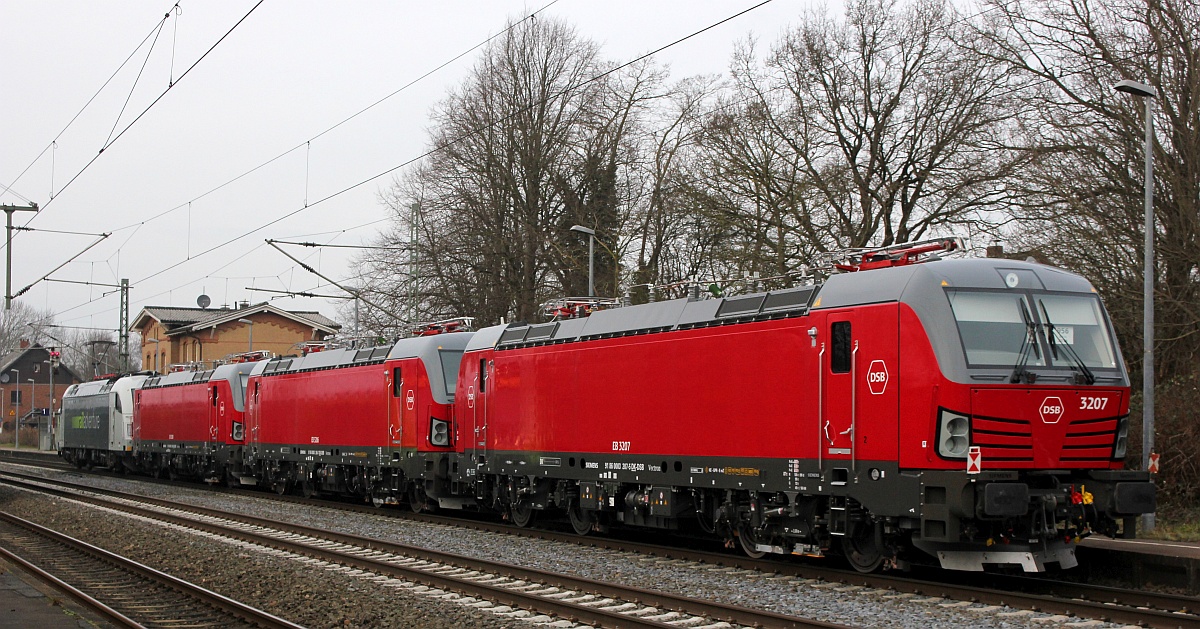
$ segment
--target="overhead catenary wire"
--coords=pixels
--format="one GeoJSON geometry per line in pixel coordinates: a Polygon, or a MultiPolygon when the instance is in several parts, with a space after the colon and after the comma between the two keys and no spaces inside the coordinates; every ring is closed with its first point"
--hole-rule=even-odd
{"type": "MultiPolygon", "coordinates": [[[[308,152],[311,147],[311,142],[331,132],[417,84],[432,75],[497,38],[556,4],[560,0],[552,0],[522,20],[466,49],[449,60],[428,71],[334,124],[328,127],[304,141],[282,152],[262,163],[218,185],[191,199],[141,221],[112,230],[116,232],[150,222],[166,216],[229,186],[303,148],[308,152]]],[[[305,205],[308,206],[308,177],[307,172],[308,156],[306,152],[306,178],[305,205]]]]}
{"type": "MultiPolygon", "coordinates": [[[[504,118],[465,132],[456,139],[433,148],[383,171],[347,186],[299,208],[275,218],[197,253],[186,259],[167,266],[136,281],[140,284],[173,270],[190,261],[221,249],[318,205],[335,198],[428,157],[439,151],[445,150],[488,128],[503,123],[524,112],[530,107],[536,107],[536,103],[504,118]]],[[[773,0],[762,1],[641,55],[625,63],[612,68],[574,85],[547,96],[539,101],[543,103],[600,80],[632,65],[744,15],[770,3],[773,0]]],[[[212,193],[256,171],[302,147],[306,146],[310,139],[258,166],[203,194],[195,200],[212,193]]],[[[312,139],[318,138],[403,90],[433,72],[433,70],[360,111],[316,135],[312,139]]],[[[185,207],[186,202],[146,220],[119,229],[139,227],[149,221],[185,207]]],[[[81,308],[107,295],[61,311],[65,313],[81,308]]],[[[461,54],[456,59],[483,45],[500,35],[491,37],[461,54]]],[[[509,27],[505,32],[523,22],[523,20],[509,27]]],[[[525,19],[532,19],[536,12],[525,19]]],[[[322,276],[326,281],[334,282],[322,276]]],[[[437,67],[439,69],[450,63],[437,67]]],[[[396,317],[403,321],[404,317],[396,317]]],[[[171,291],[164,291],[161,295],[171,291]]],[[[552,6],[553,2],[546,6],[552,6]]]]}
{"type": "Polygon", "coordinates": [[[110,234],[106,233],[99,236],[94,242],[49,272],[20,290],[12,296],[15,298],[22,295],[34,286],[47,278],[55,272],[67,265],[110,236],[110,234]]]}
{"type": "MultiPolygon", "coordinates": [[[[525,20],[521,20],[511,25],[506,29],[496,34],[485,39],[473,46],[465,50],[454,57],[409,82],[380,99],[359,110],[353,114],[341,120],[335,124],[325,129],[308,140],[245,172],[221,184],[186,202],[164,211],[148,219],[113,230],[113,233],[127,229],[133,228],[134,230],[122,245],[122,247],[129,242],[141,227],[146,223],[170,214],[186,206],[189,210],[189,234],[187,246],[187,257],[181,264],[199,256],[204,255],[224,246],[229,243],[223,243],[217,247],[208,249],[199,253],[195,256],[191,256],[190,243],[190,214],[191,204],[257,171],[297,150],[301,147],[309,147],[312,140],[316,139],[332,131],[402,92],[461,58],[483,46],[512,29],[515,28],[525,20]]],[[[183,73],[178,80],[181,80],[185,76],[214,48],[219,44],[259,6],[263,3],[261,0],[249,10],[250,11],[219,40],[183,73]]],[[[533,19],[536,14],[544,11],[558,2],[560,0],[553,0],[525,18],[526,20],[533,19]]],[[[98,154],[62,188],[64,189],[71,183],[98,158],[98,154]]],[[[138,116],[138,120],[156,103],[166,94],[166,90],[138,116]]],[[[68,312],[95,302],[94,299],[62,312],[68,312]]],[[[306,181],[305,202],[304,207],[308,207],[307,193],[308,179],[306,165],[306,181]]],[[[137,118],[121,132],[122,136],[137,120],[137,118]]],[[[119,135],[106,144],[105,148],[115,142],[121,136],[119,135]]],[[[174,81],[167,87],[168,91],[178,81],[174,81]]],[[[279,221],[274,221],[260,228],[264,228],[279,221]]],[[[163,17],[163,21],[169,17],[170,11],[163,17]]],[[[155,29],[160,29],[162,25],[161,20],[155,29]]],[[[164,270],[169,270],[179,266],[178,264],[164,270]]],[[[157,275],[156,274],[143,279],[149,279],[157,275]]],[[[24,225],[28,225],[32,221],[27,221],[24,225]]],[[[102,294],[100,298],[107,296],[102,294]]],[[[61,194],[62,189],[58,190],[61,194]]],[[[100,152],[104,151],[103,147],[100,152]]],[[[129,56],[132,57],[133,53],[129,56]]]]}
{"type": "Polygon", "coordinates": [[[379,246],[357,245],[324,244],[312,242],[299,242],[280,240],[276,239],[271,242],[314,248],[343,248],[369,250],[402,251],[406,251],[408,247],[391,247],[379,246]]]}
{"type": "Polygon", "coordinates": [[[387,308],[378,304],[363,296],[362,291],[349,288],[328,277],[290,254],[280,247],[276,245],[274,241],[268,239],[265,242],[272,247],[295,262],[305,270],[327,281],[350,294],[355,296],[360,300],[369,305],[373,306],[382,312],[406,324],[412,323],[403,317],[398,315],[387,308]]]}
{"type": "MultiPolygon", "coordinates": [[[[155,32],[154,38],[150,46],[142,65],[139,70],[128,93],[119,113],[114,120],[113,126],[105,143],[105,147],[111,143],[112,135],[115,131],[126,108],[133,95],[149,61],[162,30],[163,22],[161,22],[155,32]]],[[[101,148],[101,152],[105,149],[101,148]]]]}
{"type": "MultiPolygon", "coordinates": [[[[114,137],[107,141],[95,156],[89,161],[59,189],[59,196],[75,181],[94,164],[105,151],[119,140],[135,125],[177,85],[224,41],[262,4],[264,0],[259,0],[247,13],[232,26],[195,61],[181,74],[179,78],[169,85],[127,125],[114,137]]],[[[42,206],[42,210],[29,219],[25,224],[26,226],[45,212],[47,206],[54,202],[54,198],[42,206]]]]}
{"type": "MultiPolygon", "coordinates": [[[[169,11],[147,34],[97,90],[45,148],[27,165],[10,185],[4,185],[0,193],[11,192],[11,186],[15,185],[37,162],[46,152],[56,146],[57,142],[108,85],[151,37],[159,30],[169,15],[169,11]]],[[[22,199],[29,200],[18,194],[22,199]]]]}
{"type": "MultiPolygon", "coordinates": [[[[612,74],[759,8],[768,4],[773,0],[762,0],[761,2],[635,58],[627,62],[600,73],[575,85],[566,87],[500,119],[468,130],[456,138],[441,144],[390,168],[352,184],[240,234],[197,254],[193,259],[223,248],[238,241],[255,234],[271,226],[335,198],[428,157],[456,145],[485,130],[508,121],[523,114],[542,103],[547,102],[602,79],[612,74]]],[[[184,260],[168,266],[138,281],[142,282],[158,276],[180,266],[189,260],[184,260]]]]}

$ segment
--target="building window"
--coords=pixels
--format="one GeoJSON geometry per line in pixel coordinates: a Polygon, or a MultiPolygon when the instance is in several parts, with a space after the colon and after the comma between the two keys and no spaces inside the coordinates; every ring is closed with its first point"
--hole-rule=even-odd
{"type": "Polygon", "coordinates": [[[19,406],[21,403],[21,392],[18,387],[18,389],[10,391],[10,404],[14,406],[19,406]]]}

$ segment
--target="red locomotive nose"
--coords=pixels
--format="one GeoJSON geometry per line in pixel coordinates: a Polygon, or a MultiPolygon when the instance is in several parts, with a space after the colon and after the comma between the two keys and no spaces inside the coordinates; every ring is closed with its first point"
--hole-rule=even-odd
{"type": "Polygon", "coordinates": [[[1110,465],[1113,459],[1114,446],[1125,401],[1122,389],[1066,389],[1035,387],[1021,387],[976,388],[972,392],[972,443],[981,447],[984,460],[999,468],[1078,468],[1110,465]]]}

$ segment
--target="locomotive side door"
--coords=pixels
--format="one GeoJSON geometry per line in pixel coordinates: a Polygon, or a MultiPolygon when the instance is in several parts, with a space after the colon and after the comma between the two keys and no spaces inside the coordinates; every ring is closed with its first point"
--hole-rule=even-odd
{"type": "Polygon", "coordinates": [[[398,363],[393,363],[386,376],[391,394],[387,404],[388,422],[388,442],[393,461],[402,459],[403,414],[402,410],[404,383],[404,367],[398,363]]]}
{"type": "Polygon", "coordinates": [[[208,385],[210,430],[209,431],[209,451],[211,452],[216,450],[219,435],[221,428],[221,421],[224,417],[225,410],[223,401],[220,398],[218,387],[214,381],[208,385]]]}
{"type": "Polygon", "coordinates": [[[464,450],[472,451],[476,470],[481,470],[485,467],[488,450],[488,401],[490,390],[490,376],[495,365],[486,352],[467,357],[471,362],[467,370],[471,378],[468,390],[468,407],[471,424],[470,446],[464,450]]]}
{"type": "Polygon", "coordinates": [[[248,384],[246,392],[247,400],[245,406],[246,410],[245,417],[247,434],[246,438],[249,454],[248,459],[255,459],[259,451],[261,422],[260,399],[261,378],[251,378],[248,384]]]}
{"type": "Polygon", "coordinates": [[[820,356],[821,416],[819,420],[820,457],[824,462],[837,461],[836,466],[844,469],[846,461],[854,458],[854,436],[858,411],[857,399],[858,393],[858,337],[855,323],[858,316],[852,311],[834,311],[828,313],[821,334],[825,340],[820,356]]]}

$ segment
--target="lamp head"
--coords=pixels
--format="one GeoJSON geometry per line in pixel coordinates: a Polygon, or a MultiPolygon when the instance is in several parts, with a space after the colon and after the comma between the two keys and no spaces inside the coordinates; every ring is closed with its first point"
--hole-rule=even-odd
{"type": "Polygon", "coordinates": [[[1118,91],[1130,94],[1135,96],[1142,97],[1156,98],[1156,91],[1153,87],[1136,81],[1128,80],[1122,80],[1116,84],[1115,89],[1118,91]]]}
{"type": "Polygon", "coordinates": [[[596,232],[592,229],[579,225],[573,225],[570,229],[570,231],[574,231],[592,236],[596,236],[596,232]]]}

